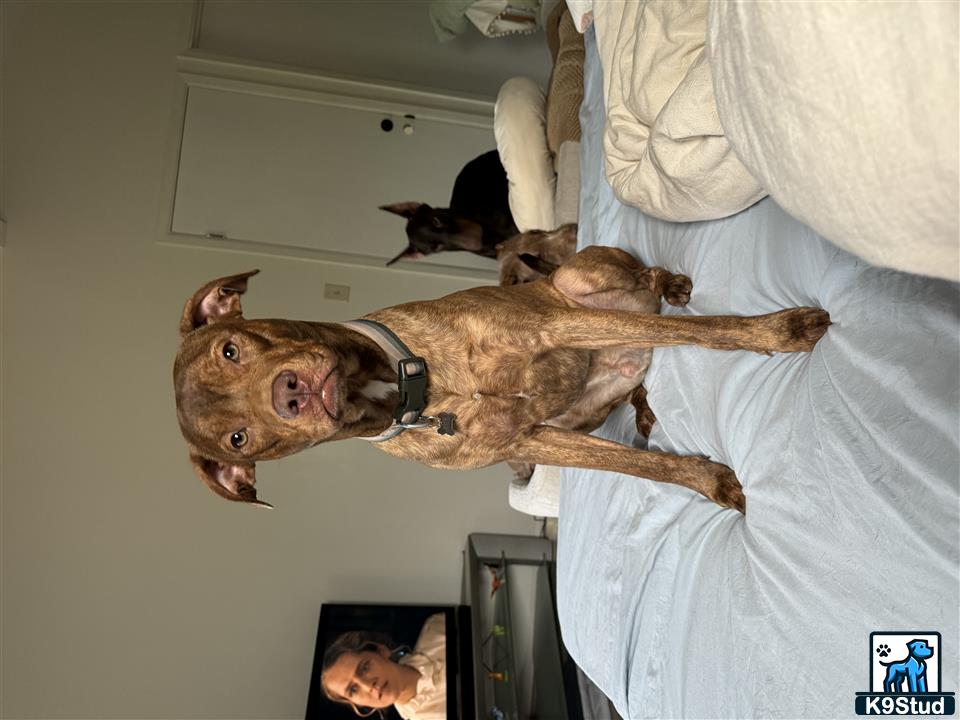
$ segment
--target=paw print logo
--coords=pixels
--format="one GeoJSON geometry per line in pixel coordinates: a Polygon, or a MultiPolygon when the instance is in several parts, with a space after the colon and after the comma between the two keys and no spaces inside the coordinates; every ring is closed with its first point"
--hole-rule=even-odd
{"type": "Polygon", "coordinates": [[[884,644],[880,644],[876,649],[877,654],[878,653],[879,657],[883,658],[887,657],[890,653],[890,649],[888,645],[884,644]]]}

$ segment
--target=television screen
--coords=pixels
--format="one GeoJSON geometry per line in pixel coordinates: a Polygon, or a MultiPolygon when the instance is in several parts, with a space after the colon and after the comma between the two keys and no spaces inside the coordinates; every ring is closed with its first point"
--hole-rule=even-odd
{"type": "Polygon", "coordinates": [[[306,715],[307,719],[354,720],[361,714],[388,720],[470,720],[474,715],[472,678],[469,606],[394,605],[329,603],[322,605],[306,715]]]}

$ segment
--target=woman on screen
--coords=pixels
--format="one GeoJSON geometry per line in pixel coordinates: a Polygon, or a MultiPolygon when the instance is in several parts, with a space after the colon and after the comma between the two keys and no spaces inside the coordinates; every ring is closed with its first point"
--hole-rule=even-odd
{"type": "Polygon", "coordinates": [[[345,632],[325,649],[322,668],[321,685],[328,699],[351,706],[357,714],[364,717],[393,705],[402,718],[409,720],[446,720],[445,616],[441,613],[429,617],[424,623],[413,651],[398,646],[385,634],[362,631],[345,632]]]}

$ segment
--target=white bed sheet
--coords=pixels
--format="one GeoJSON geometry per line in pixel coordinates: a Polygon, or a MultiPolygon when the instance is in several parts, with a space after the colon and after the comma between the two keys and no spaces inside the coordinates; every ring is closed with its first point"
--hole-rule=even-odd
{"type": "MultiPolygon", "coordinates": [[[[827,242],[766,199],[733,217],[679,225],[653,219],[619,203],[604,178],[602,82],[592,29],[587,33],[586,92],[582,112],[580,243],[624,246],[644,261],[690,275],[695,290],[686,310],[665,307],[667,313],[755,315],[801,304],[828,308],[834,324],[812,354],[759,355],[688,347],[656,350],[646,384],[657,419],[650,446],[683,454],[705,454],[734,468],[746,490],[748,515],[723,510],[687,490],[612,473],[566,469],[562,473],[558,546],[558,603],[563,640],[573,657],[625,717],[854,717],[854,693],[869,690],[869,633],[881,630],[936,630],[943,634],[943,689],[958,691],[958,489],[960,469],[960,295],[957,284],[872,267],[827,242]]],[[[627,443],[636,442],[633,409],[620,408],[596,434],[627,443]]]]}

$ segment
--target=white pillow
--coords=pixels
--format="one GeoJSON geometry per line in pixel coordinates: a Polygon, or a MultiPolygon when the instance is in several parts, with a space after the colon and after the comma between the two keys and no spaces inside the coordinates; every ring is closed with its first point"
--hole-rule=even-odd
{"type": "Polygon", "coordinates": [[[556,226],[554,210],[556,183],[552,156],[547,145],[545,119],[545,93],[532,79],[517,77],[506,81],[500,89],[495,108],[494,128],[498,151],[508,179],[510,209],[515,223],[521,232],[538,229],[553,230],[556,226]]]}

